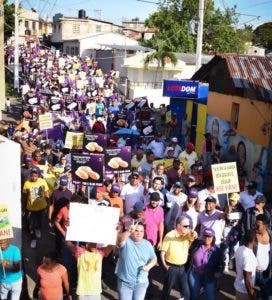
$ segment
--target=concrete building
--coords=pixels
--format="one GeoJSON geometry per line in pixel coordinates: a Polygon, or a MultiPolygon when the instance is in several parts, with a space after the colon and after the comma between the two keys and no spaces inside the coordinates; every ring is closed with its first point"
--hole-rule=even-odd
{"type": "Polygon", "coordinates": [[[145,21],[138,20],[140,19],[138,18],[132,18],[134,19],[122,21],[123,30],[127,36],[137,39],[145,39],[147,40],[152,38],[155,33],[156,33],[157,29],[145,27],[145,21]]]}
{"type": "Polygon", "coordinates": [[[52,22],[50,22],[47,18],[43,19],[39,16],[38,11],[37,13],[34,9],[28,10],[27,10],[20,6],[19,11],[19,42],[22,43],[27,42],[31,40],[36,40],[41,37],[43,36],[43,34],[47,35],[47,36],[52,34],[52,22]]]}
{"type": "MultiPolygon", "coordinates": [[[[123,79],[123,83],[121,86],[122,92],[126,94],[129,98],[133,98],[143,96],[147,96],[150,101],[154,103],[155,107],[159,107],[161,103],[169,104],[169,97],[162,97],[162,84],[164,79],[188,79],[192,77],[195,72],[195,55],[191,54],[175,53],[178,60],[176,66],[171,63],[166,63],[164,68],[159,67],[157,61],[152,61],[146,68],[144,64],[145,59],[148,53],[137,53],[136,55],[126,58],[123,65],[126,70],[127,77],[123,79]]],[[[204,64],[211,60],[213,56],[203,56],[202,63],[204,64]]]]}
{"type": "Polygon", "coordinates": [[[122,27],[113,23],[101,20],[86,17],[86,14],[84,10],[80,10],[78,13],[78,17],[67,17],[62,14],[56,14],[53,18],[53,32],[51,41],[57,46],[62,47],[63,40],[64,41],[73,39],[77,39],[81,37],[85,37],[90,34],[108,32],[121,32],[122,27]]]}

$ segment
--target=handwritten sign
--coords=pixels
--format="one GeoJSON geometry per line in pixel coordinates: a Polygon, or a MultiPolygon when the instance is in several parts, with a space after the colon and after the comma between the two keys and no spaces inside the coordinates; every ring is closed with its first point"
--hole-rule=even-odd
{"type": "Polygon", "coordinates": [[[82,149],[83,145],[84,133],[82,132],[69,132],[69,130],[66,134],[65,144],[65,148],[72,149],[82,149]]]}
{"type": "Polygon", "coordinates": [[[117,234],[116,227],[118,223],[119,217],[119,208],[94,205],[77,203],[71,203],[69,213],[69,225],[67,229],[66,240],[73,241],[78,241],[98,243],[109,245],[115,245],[116,243],[117,234]]]}
{"type": "Polygon", "coordinates": [[[10,222],[9,214],[8,209],[8,205],[6,204],[0,204],[0,240],[6,239],[13,238],[13,235],[12,226],[10,222]]]}
{"type": "Polygon", "coordinates": [[[40,130],[44,130],[53,128],[53,124],[52,115],[51,113],[44,113],[46,114],[39,115],[39,126],[40,130]]]}
{"type": "Polygon", "coordinates": [[[230,162],[232,163],[226,163],[216,164],[212,165],[212,172],[214,184],[215,193],[218,194],[223,194],[235,192],[239,192],[240,191],[237,171],[237,167],[235,162],[230,162]]]}

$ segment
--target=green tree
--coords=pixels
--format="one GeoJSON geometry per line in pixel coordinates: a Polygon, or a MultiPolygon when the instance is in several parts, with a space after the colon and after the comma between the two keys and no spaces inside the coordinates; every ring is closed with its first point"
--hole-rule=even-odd
{"type": "MultiPolygon", "coordinates": [[[[181,52],[196,52],[196,43],[198,20],[198,10],[199,0],[165,0],[160,2],[158,11],[152,14],[146,21],[146,26],[150,27],[157,28],[158,32],[148,41],[143,41],[143,45],[154,48],[159,40],[167,41],[166,49],[170,51],[181,52]]],[[[238,16],[236,13],[236,7],[228,8],[223,11],[215,8],[213,0],[205,0],[204,24],[203,41],[203,53],[228,52],[239,52],[244,50],[244,44],[250,39],[249,35],[245,34],[248,30],[240,29],[235,28],[238,23],[238,16]]]]}
{"type": "Polygon", "coordinates": [[[12,36],[14,29],[14,12],[15,10],[13,2],[11,5],[10,3],[9,5],[8,0],[4,0],[3,2],[4,8],[4,20],[5,24],[4,25],[4,33],[5,41],[8,37],[12,36]]]}
{"type": "Polygon", "coordinates": [[[148,54],[145,59],[144,63],[145,69],[146,67],[147,69],[149,64],[155,61],[156,63],[156,69],[155,78],[154,80],[156,85],[157,81],[157,75],[159,70],[163,70],[165,66],[166,63],[170,63],[170,62],[174,65],[178,64],[177,63],[177,58],[174,53],[171,52],[165,49],[165,41],[158,41],[157,39],[157,42],[155,50],[148,54]]]}
{"type": "Polygon", "coordinates": [[[265,48],[269,51],[272,51],[272,22],[267,22],[257,27],[253,32],[253,43],[261,46],[265,48]]]}

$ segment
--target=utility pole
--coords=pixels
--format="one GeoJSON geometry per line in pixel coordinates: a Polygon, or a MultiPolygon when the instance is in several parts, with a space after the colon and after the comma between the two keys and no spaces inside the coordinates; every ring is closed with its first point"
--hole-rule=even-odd
{"type": "Polygon", "coordinates": [[[14,52],[14,90],[18,92],[19,90],[19,22],[18,18],[19,10],[19,0],[14,0],[15,8],[15,20],[14,18],[15,31],[14,36],[15,34],[14,47],[15,47],[14,52]]]}
{"type": "Polygon", "coordinates": [[[204,4],[205,0],[199,0],[199,18],[198,25],[197,40],[196,59],[196,71],[201,67],[202,57],[202,50],[203,36],[203,32],[204,14],[204,4]]]}
{"type": "Polygon", "coordinates": [[[5,92],[5,70],[4,51],[4,11],[3,0],[0,0],[0,120],[2,120],[2,115],[1,111],[4,109],[5,105],[5,99],[6,101],[5,92]]]}

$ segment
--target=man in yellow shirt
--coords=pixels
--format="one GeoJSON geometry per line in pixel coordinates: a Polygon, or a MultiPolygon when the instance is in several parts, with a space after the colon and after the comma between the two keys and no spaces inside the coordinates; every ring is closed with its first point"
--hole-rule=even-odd
{"type": "Polygon", "coordinates": [[[166,272],[161,299],[165,300],[169,298],[171,290],[177,279],[178,281],[180,293],[184,296],[184,300],[190,300],[190,292],[187,279],[187,275],[185,269],[185,263],[187,262],[188,256],[189,248],[191,244],[197,237],[197,233],[190,230],[190,223],[188,218],[182,216],[177,219],[176,228],[168,233],[165,237],[162,244],[161,255],[161,260],[166,272]]]}
{"type": "Polygon", "coordinates": [[[37,238],[41,238],[41,232],[42,220],[45,216],[45,211],[48,205],[49,201],[49,192],[48,194],[49,189],[47,184],[45,180],[39,177],[40,172],[39,168],[35,166],[31,168],[30,175],[30,180],[27,180],[24,184],[22,194],[23,192],[22,199],[22,209],[28,221],[28,225],[31,237],[31,248],[36,248],[37,238]]]}

